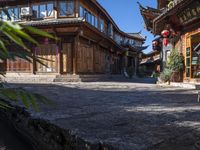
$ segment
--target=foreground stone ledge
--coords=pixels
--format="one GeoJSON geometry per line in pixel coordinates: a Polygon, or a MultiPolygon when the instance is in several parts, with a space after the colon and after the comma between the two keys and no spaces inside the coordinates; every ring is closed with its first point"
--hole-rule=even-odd
{"type": "Polygon", "coordinates": [[[2,117],[6,119],[17,131],[22,136],[30,143],[31,147],[35,150],[114,150],[114,148],[110,146],[100,142],[98,143],[90,143],[86,141],[83,140],[75,135],[74,136],[70,130],[63,129],[45,120],[39,119],[33,119],[30,115],[25,109],[21,107],[16,106],[12,109],[4,110],[0,109],[0,117],[2,117]]]}

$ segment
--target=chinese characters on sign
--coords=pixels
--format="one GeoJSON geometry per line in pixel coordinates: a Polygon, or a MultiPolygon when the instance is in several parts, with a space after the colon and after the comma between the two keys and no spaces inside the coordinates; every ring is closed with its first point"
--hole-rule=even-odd
{"type": "Polygon", "coordinates": [[[188,8],[178,14],[178,17],[181,23],[181,24],[185,24],[195,19],[200,18],[200,3],[199,1],[195,1],[197,2],[193,2],[190,6],[189,4],[188,8]]]}

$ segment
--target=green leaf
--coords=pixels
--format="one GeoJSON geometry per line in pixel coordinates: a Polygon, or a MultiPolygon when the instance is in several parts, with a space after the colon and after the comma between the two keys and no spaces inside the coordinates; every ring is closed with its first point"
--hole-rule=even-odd
{"type": "Polygon", "coordinates": [[[28,26],[24,26],[24,30],[25,29],[30,32],[41,36],[46,37],[53,39],[57,39],[57,38],[50,34],[46,32],[39,29],[33,28],[35,27],[28,26]]]}
{"type": "Polygon", "coordinates": [[[25,107],[28,108],[30,107],[30,102],[29,101],[27,92],[23,91],[25,90],[20,90],[19,93],[20,98],[22,101],[25,107]]]}
{"type": "Polygon", "coordinates": [[[25,49],[28,49],[25,45],[23,41],[20,39],[22,38],[20,38],[7,29],[5,28],[3,28],[2,31],[3,35],[4,34],[10,39],[17,44],[25,49]]]}
{"type": "Polygon", "coordinates": [[[0,90],[0,96],[1,98],[5,98],[9,100],[16,101],[17,99],[17,94],[15,90],[13,89],[8,89],[4,88],[6,89],[2,88],[0,90]]]}
{"type": "Polygon", "coordinates": [[[7,50],[2,40],[0,40],[0,46],[3,50],[7,52],[7,50]]]}
{"type": "Polygon", "coordinates": [[[37,101],[37,100],[34,96],[33,94],[29,93],[28,92],[28,96],[30,100],[31,104],[34,109],[34,110],[39,111],[39,107],[37,101]]]}
{"type": "Polygon", "coordinates": [[[38,45],[38,42],[35,40],[30,36],[21,30],[15,30],[16,33],[21,37],[29,41],[29,42],[33,42],[31,43],[38,45]]]}
{"type": "Polygon", "coordinates": [[[8,105],[8,104],[1,100],[0,101],[0,108],[5,109],[12,108],[14,108],[8,105]]]}
{"type": "Polygon", "coordinates": [[[5,25],[10,27],[15,30],[22,30],[23,29],[19,24],[9,21],[5,21],[4,23],[5,25]]]}
{"type": "Polygon", "coordinates": [[[39,94],[35,93],[33,94],[38,100],[39,101],[40,101],[45,104],[50,104],[50,101],[45,97],[39,94]]]}

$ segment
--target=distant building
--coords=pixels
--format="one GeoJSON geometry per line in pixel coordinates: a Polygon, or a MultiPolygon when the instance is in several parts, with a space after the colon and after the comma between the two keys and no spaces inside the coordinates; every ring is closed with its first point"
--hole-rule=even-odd
{"type": "MultiPolygon", "coordinates": [[[[140,33],[125,33],[119,29],[119,28],[104,8],[95,0],[39,0],[24,1],[20,0],[14,0],[10,1],[0,1],[0,15],[2,20],[10,20],[2,10],[4,7],[8,12],[12,21],[25,25],[36,27],[53,34],[60,38],[60,41],[54,41],[47,38],[35,37],[40,42],[40,46],[36,47],[31,44],[33,54],[40,57],[52,61],[46,61],[42,60],[47,66],[42,65],[34,61],[30,63],[24,60],[18,58],[14,61],[9,60],[5,62],[1,62],[1,70],[5,71],[7,74],[13,72],[35,74],[53,74],[57,75],[72,74],[76,75],[79,74],[122,74],[124,69],[129,66],[133,66],[136,75],[137,72],[139,52],[147,47],[143,46],[145,38],[140,35],[140,33]]],[[[22,49],[14,44],[9,47],[9,51],[19,51],[22,49]]]]}
{"type": "Polygon", "coordinates": [[[160,73],[161,69],[161,61],[160,52],[158,51],[152,51],[146,54],[144,52],[142,55],[142,59],[140,63],[140,67],[142,71],[143,72],[139,72],[143,75],[146,76],[151,76],[155,73],[160,73]]]}
{"type": "Polygon", "coordinates": [[[161,48],[163,67],[167,61],[168,56],[169,56],[172,49],[177,49],[185,58],[185,68],[183,74],[184,82],[193,82],[195,83],[200,82],[200,58],[199,54],[200,36],[200,0],[173,0],[169,1],[165,0],[157,0],[158,5],[157,9],[153,8],[140,6],[141,13],[144,19],[146,26],[147,30],[148,30],[155,35],[159,35],[161,38],[160,42],[162,46],[161,48]]]}

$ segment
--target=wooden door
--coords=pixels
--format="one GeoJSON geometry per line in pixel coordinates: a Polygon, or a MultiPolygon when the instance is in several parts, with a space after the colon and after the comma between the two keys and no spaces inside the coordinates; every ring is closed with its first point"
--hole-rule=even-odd
{"type": "Polygon", "coordinates": [[[46,45],[41,45],[38,47],[37,47],[35,52],[36,56],[40,57],[41,58],[40,60],[43,64],[37,62],[37,72],[45,72],[54,73],[58,71],[58,49],[56,45],[57,44],[50,44],[46,45]]]}
{"type": "Polygon", "coordinates": [[[72,43],[64,43],[62,47],[63,47],[62,50],[62,68],[61,66],[62,73],[66,74],[68,73],[72,73],[72,43]]]}
{"type": "Polygon", "coordinates": [[[86,44],[80,44],[80,46],[77,51],[77,67],[78,73],[92,73],[94,72],[93,65],[94,67],[93,60],[93,46],[89,46],[86,44]]]}
{"type": "Polygon", "coordinates": [[[98,73],[105,73],[106,67],[106,55],[105,51],[101,48],[96,47],[98,48],[94,49],[94,61],[95,65],[94,63],[95,72],[98,73]]]}

